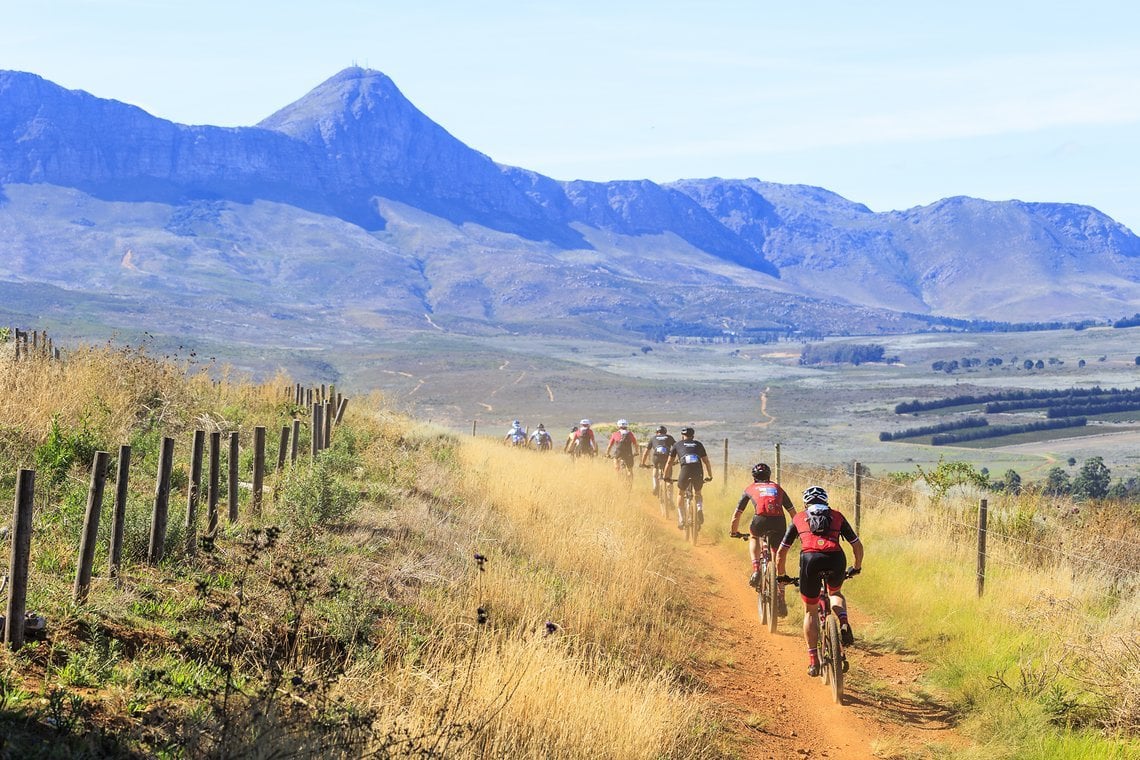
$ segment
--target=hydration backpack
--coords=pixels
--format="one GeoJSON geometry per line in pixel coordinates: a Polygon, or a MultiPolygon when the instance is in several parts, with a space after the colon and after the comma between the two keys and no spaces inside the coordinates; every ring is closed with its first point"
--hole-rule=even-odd
{"type": "Polygon", "coordinates": [[[615,448],[615,456],[622,458],[632,457],[634,455],[632,442],[633,438],[629,431],[622,431],[619,440],[615,448]]]}
{"type": "Polygon", "coordinates": [[[831,513],[830,509],[826,507],[819,509],[816,504],[808,509],[807,516],[808,527],[813,534],[819,536],[825,535],[829,530],[831,526],[831,513]]]}

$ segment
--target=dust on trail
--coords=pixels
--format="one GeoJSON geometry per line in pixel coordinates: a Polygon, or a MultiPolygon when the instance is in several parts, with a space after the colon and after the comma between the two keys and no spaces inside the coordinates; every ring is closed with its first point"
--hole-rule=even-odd
{"type": "MultiPolygon", "coordinates": [[[[755,593],[747,584],[749,569],[747,557],[735,556],[706,536],[715,527],[706,524],[695,548],[678,537],[662,547],[662,570],[677,582],[694,609],[710,626],[698,650],[712,655],[692,663],[691,668],[707,689],[705,696],[716,706],[716,713],[734,739],[734,747],[743,759],[824,758],[835,760],[876,760],[874,743],[880,751],[904,748],[909,752],[931,745],[961,746],[965,743],[953,730],[955,716],[949,708],[932,700],[920,688],[921,667],[895,654],[860,645],[859,633],[870,621],[858,611],[858,577],[849,582],[850,617],[856,633],[856,645],[847,652],[851,667],[846,675],[844,705],[834,705],[829,689],[806,673],[807,659],[802,630],[802,603],[792,587],[788,592],[789,617],[783,619],[775,636],[759,625],[755,593]]],[[[659,514],[646,505],[645,512],[660,521],[659,514]]]]}

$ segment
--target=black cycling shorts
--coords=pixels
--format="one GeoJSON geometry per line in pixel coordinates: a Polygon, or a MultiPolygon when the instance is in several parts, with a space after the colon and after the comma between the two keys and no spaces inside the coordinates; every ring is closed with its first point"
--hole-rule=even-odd
{"type": "Polygon", "coordinates": [[[703,482],[703,466],[699,463],[691,465],[682,465],[680,468],[680,473],[677,479],[677,485],[679,492],[683,492],[686,488],[687,484],[691,483],[695,494],[701,493],[703,482]]]}
{"type": "Polygon", "coordinates": [[[829,592],[838,592],[843,584],[846,567],[846,556],[842,551],[834,552],[808,552],[800,554],[800,596],[807,605],[817,603],[821,592],[824,578],[826,578],[829,592]]]}
{"type": "Polygon", "coordinates": [[[779,547],[787,528],[786,521],[783,515],[754,515],[750,525],[750,535],[757,537],[766,536],[769,546],[774,549],[779,547]]]}

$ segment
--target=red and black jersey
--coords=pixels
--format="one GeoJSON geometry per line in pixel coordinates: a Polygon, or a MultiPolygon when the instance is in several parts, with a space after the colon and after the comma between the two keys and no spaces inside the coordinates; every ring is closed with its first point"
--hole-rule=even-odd
{"type": "Polygon", "coordinates": [[[773,482],[754,482],[746,487],[737,507],[738,512],[743,511],[748,501],[753,504],[756,515],[769,516],[781,516],[784,511],[784,505],[788,498],[781,487],[773,482]]]}
{"type": "Polygon", "coordinates": [[[840,537],[851,543],[859,542],[859,538],[843,514],[831,508],[828,529],[822,534],[813,533],[808,522],[808,512],[804,510],[796,513],[781,543],[781,547],[790,547],[798,537],[801,542],[801,553],[830,553],[841,552],[840,537]]]}

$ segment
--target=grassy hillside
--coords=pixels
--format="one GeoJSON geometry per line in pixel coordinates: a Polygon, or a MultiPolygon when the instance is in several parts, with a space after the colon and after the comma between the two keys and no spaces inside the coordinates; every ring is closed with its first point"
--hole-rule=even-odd
{"type": "MultiPolygon", "coordinates": [[[[0,499],[11,505],[17,467],[36,468],[37,492],[28,606],[47,622],[19,652],[0,651],[0,757],[266,757],[270,756],[714,758],[738,756],[737,726],[725,724],[702,676],[716,657],[706,650],[714,621],[699,619],[693,599],[663,572],[661,523],[615,484],[607,466],[504,448],[492,440],[463,438],[396,413],[384,397],[353,398],[328,450],[270,475],[263,514],[255,517],[244,485],[239,519],[188,552],[185,540],[189,435],[196,429],[240,432],[240,480],[251,480],[250,431],[264,425],[276,452],[276,430],[304,411],[293,405],[288,376],[258,385],[210,364],[152,358],[143,352],[106,346],[70,352],[65,363],[0,359],[0,499]],[[101,526],[94,584],[86,604],[72,603],[72,581],[93,453],[134,446],[123,572],[118,580],[107,578],[108,525],[101,526]],[[178,440],[167,558],[155,566],[145,562],[158,442],[166,434],[178,440]]],[[[878,758],[1126,758],[1139,756],[1135,680],[1140,673],[1135,512],[992,494],[986,594],[975,598],[973,531],[978,494],[953,483],[954,464],[911,483],[866,479],[861,530],[867,548],[866,573],[850,586],[854,605],[871,622],[858,632],[863,656],[904,656],[924,663],[929,674],[915,683],[861,683],[858,669],[849,678],[883,703],[948,700],[963,738],[961,746],[931,749],[893,744],[888,730],[872,744],[878,758]]],[[[782,476],[790,494],[820,482],[850,515],[851,478],[816,466],[787,445],[782,476]]],[[[725,530],[744,472],[732,471],[729,489],[709,489],[707,539],[725,530]]]]}

